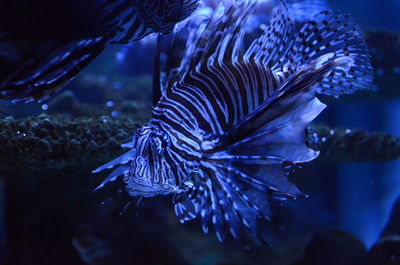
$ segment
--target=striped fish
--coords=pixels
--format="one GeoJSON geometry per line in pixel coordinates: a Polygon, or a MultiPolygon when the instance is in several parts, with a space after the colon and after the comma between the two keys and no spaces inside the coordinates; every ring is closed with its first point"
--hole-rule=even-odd
{"type": "Polygon", "coordinates": [[[63,1],[41,0],[23,0],[21,1],[8,1],[0,6],[0,99],[31,101],[37,99],[43,100],[48,98],[61,88],[84,68],[111,43],[125,43],[138,40],[151,33],[169,33],[176,23],[186,18],[197,8],[198,0],[104,0],[73,0],[63,1]]]}
{"type": "MultiPolygon", "coordinates": [[[[179,31],[176,39],[177,46],[182,47],[181,37],[187,41],[178,71],[170,71],[162,89],[162,95],[153,110],[152,120],[134,135],[132,141],[121,146],[128,149],[127,153],[93,171],[115,168],[113,172],[102,182],[98,188],[122,176],[128,193],[132,196],[150,197],[161,194],[172,194],[176,215],[182,223],[200,217],[204,233],[212,225],[220,242],[231,239],[239,241],[251,234],[264,243],[258,224],[260,219],[275,222],[276,218],[273,213],[273,203],[288,198],[302,198],[306,197],[286,176],[284,165],[308,162],[316,158],[319,154],[305,144],[305,128],[326,106],[315,97],[318,93],[336,96],[368,88],[371,82],[371,69],[368,53],[360,32],[350,16],[330,11],[324,11],[297,29],[283,0],[262,35],[253,41],[247,49],[243,49],[244,25],[255,8],[256,1],[237,1],[230,7],[220,7],[207,24],[189,32],[179,31]]],[[[173,56],[180,55],[172,46],[173,56]]]]}

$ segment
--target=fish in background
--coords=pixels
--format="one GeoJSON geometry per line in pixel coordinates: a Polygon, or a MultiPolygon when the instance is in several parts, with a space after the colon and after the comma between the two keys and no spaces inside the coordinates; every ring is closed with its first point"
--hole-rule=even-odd
{"type": "MultiPolygon", "coordinates": [[[[160,35],[154,35],[146,37],[138,41],[126,45],[122,45],[120,49],[115,53],[115,68],[121,75],[134,75],[154,72],[151,65],[158,66],[158,64],[153,64],[152,57],[155,51],[161,53],[165,45],[163,39],[171,38],[168,33],[160,35]],[[138,61],[144,62],[138,66],[138,61]],[[161,39],[161,45],[157,39],[161,39]]],[[[313,15],[329,8],[326,0],[292,0],[287,3],[290,12],[296,23],[301,23],[307,19],[311,19],[313,15]]],[[[271,16],[273,8],[280,2],[276,0],[259,1],[253,13],[246,24],[246,32],[256,35],[260,33],[260,25],[266,22],[266,17],[271,16]]],[[[210,18],[214,10],[222,3],[231,4],[233,0],[203,0],[199,8],[193,13],[190,18],[178,23],[177,27],[186,27],[186,23],[190,23],[194,28],[196,25],[195,20],[199,20],[203,21],[210,18]]],[[[152,91],[158,93],[157,89],[152,91]]]]}
{"type": "Polygon", "coordinates": [[[188,17],[198,6],[198,0],[167,0],[163,1],[155,0],[72,0],[64,1],[42,0],[23,0],[19,1],[8,1],[0,5],[0,99],[19,101],[45,100],[55,93],[74,77],[104,50],[109,44],[114,43],[122,44],[141,39],[145,36],[152,33],[170,33],[176,23],[188,17]]]}
{"type": "Polygon", "coordinates": [[[293,16],[293,19],[298,22],[302,22],[306,21],[310,19],[316,14],[321,12],[325,10],[329,10],[330,8],[328,3],[327,0],[289,0],[288,3],[288,7],[290,11],[293,16]]]}
{"type": "Polygon", "coordinates": [[[107,169],[114,169],[98,188],[122,177],[130,196],[151,197],[158,195],[172,195],[175,212],[180,221],[184,222],[199,218],[206,234],[212,226],[220,241],[231,241],[246,242],[249,237],[265,242],[259,223],[265,221],[279,224],[274,211],[276,205],[289,198],[307,198],[288,178],[284,167],[310,161],[318,157],[318,152],[309,148],[305,141],[305,128],[326,106],[315,96],[322,94],[337,96],[369,88],[372,80],[370,58],[360,31],[350,15],[331,11],[322,11],[298,29],[284,1],[282,0],[263,33],[245,49],[243,42],[246,22],[253,12],[257,1],[236,1],[230,6],[220,6],[206,24],[200,23],[196,30],[179,29],[167,53],[172,62],[160,80],[161,95],[154,105],[151,121],[136,132],[131,141],[121,146],[129,150],[125,154],[96,169],[94,173],[107,169]]]}
{"type": "MultiPolygon", "coordinates": [[[[327,0],[287,0],[287,6],[290,12],[292,17],[296,22],[300,22],[305,21],[311,18],[316,14],[324,10],[330,9],[329,5],[327,0]]],[[[270,16],[272,13],[274,7],[279,4],[279,0],[259,0],[257,5],[251,17],[263,16],[265,22],[265,16],[270,16]]],[[[214,9],[222,2],[226,4],[235,2],[233,0],[203,0],[204,3],[203,8],[210,8],[214,9]]]]}

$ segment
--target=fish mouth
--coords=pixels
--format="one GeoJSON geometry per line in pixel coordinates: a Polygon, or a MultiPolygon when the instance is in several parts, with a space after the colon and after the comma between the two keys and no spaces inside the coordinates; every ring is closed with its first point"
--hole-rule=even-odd
{"type": "Polygon", "coordinates": [[[153,197],[157,195],[168,194],[172,192],[172,191],[171,187],[164,185],[160,184],[156,184],[144,181],[142,179],[135,177],[129,177],[124,180],[126,184],[126,190],[129,194],[131,196],[153,197]]]}

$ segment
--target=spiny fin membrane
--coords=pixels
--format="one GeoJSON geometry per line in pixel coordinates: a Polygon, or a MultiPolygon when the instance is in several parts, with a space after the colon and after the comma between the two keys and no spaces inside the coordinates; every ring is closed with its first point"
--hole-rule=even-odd
{"type": "Polygon", "coordinates": [[[245,54],[245,59],[249,60],[253,59],[270,67],[275,73],[279,77],[285,78],[299,69],[299,67],[312,61],[325,54],[330,53],[334,53],[334,59],[346,56],[354,59],[353,63],[346,68],[336,68],[331,71],[329,75],[318,84],[317,92],[337,97],[343,94],[351,94],[358,90],[370,88],[372,81],[372,69],[370,61],[370,57],[361,33],[353,18],[349,15],[327,10],[315,15],[311,20],[304,22],[300,29],[296,27],[288,9],[282,0],[280,7],[272,18],[263,35],[255,40],[245,54]]]}
{"type": "MultiPolygon", "coordinates": [[[[213,107],[212,111],[202,113],[198,118],[198,126],[209,133],[203,140],[203,153],[198,172],[202,184],[195,185],[188,191],[179,195],[179,200],[175,200],[175,212],[182,222],[199,217],[206,233],[212,225],[220,241],[226,241],[230,238],[242,242],[248,231],[262,242],[266,242],[258,226],[259,219],[277,222],[272,207],[275,200],[283,198],[302,198],[306,197],[287,177],[283,168],[284,163],[296,164],[311,161],[319,155],[305,144],[305,127],[326,107],[314,96],[317,92],[336,96],[345,93],[351,93],[358,89],[365,89],[371,81],[369,56],[359,32],[352,21],[348,16],[329,12],[317,15],[313,21],[306,22],[298,31],[283,0],[263,35],[254,41],[242,56],[239,46],[243,40],[242,27],[252,10],[252,3],[237,2],[221,16],[213,17],[192,46],[190,54],[185,58],[188,63],[180,77],[181,84],[171,87],[170,96],[174,96],[174,89],[184,90],[186,84],[188,90],[201,95],[213,107]],[[346,76],[335,77],[336,85],[323,89],[326,83],[331,83],[332,73],[346,71],[346,76]],[[340,84],[354,78],[353,73],[362,77],[346,88],[341,87],[340,84]],[[326,21],[332,21],[332,27],[327,28],[326,21]],[[240,13],[240,21],[234,17],[240,13]]],[[[187,101],[187,108],[198,103],[187,101]]],[[[202,110],[206,110],[207,106],[202,106],[202,110]]],[[[192,107],[196,111],[201,108],[192,107]]]]}

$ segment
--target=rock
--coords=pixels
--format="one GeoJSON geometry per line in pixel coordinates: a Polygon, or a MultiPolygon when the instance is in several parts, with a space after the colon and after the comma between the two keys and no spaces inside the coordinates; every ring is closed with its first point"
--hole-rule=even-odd
{"type": "Polygon", "coordinates": [[[400,265],[400,236],[394,235],[395,236],[384,237],[379,241],[372,247],[368,256],[368,260],[367,265],[400,265]]]}
{"type": "Polygon", "coordinates": [[[367,252],[366,248],[360,240],[351,234],[344,231],[334,229],[320,232],[314,235],[307,247],[302,259],[294,263],[293,265],[364,265],[367,257],[367,252]]]}

